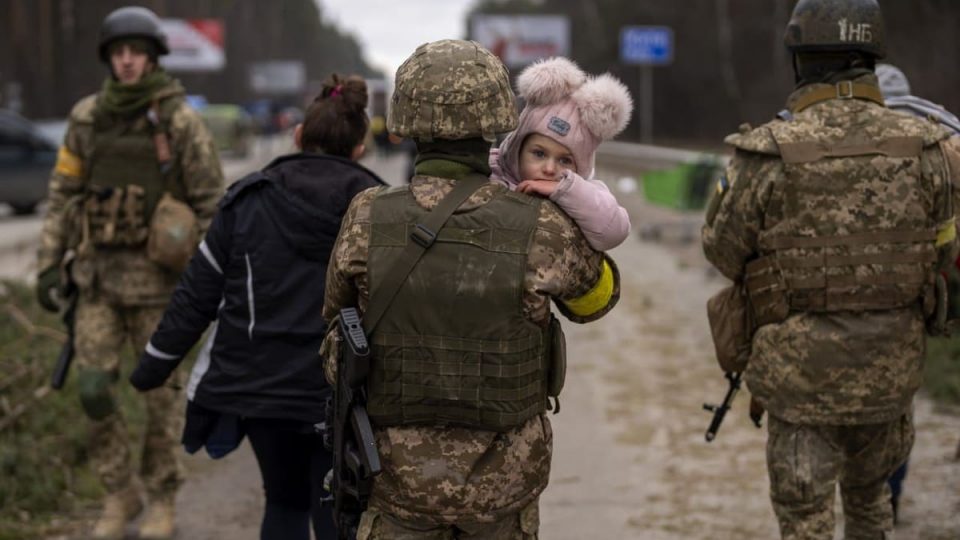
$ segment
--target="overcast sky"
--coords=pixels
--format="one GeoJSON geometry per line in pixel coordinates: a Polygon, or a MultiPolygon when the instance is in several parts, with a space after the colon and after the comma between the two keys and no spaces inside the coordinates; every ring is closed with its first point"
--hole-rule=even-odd
{"type": "Polygon", "coordinates": [[[368,62],[392,76],[401,63],[422,43],[449,38],[464,38],[466,34],[466,14],[475,0],[315,0],[321,7],[325,19],[336,23],[341,28],[353,34],[362,43],[368,62]]]}

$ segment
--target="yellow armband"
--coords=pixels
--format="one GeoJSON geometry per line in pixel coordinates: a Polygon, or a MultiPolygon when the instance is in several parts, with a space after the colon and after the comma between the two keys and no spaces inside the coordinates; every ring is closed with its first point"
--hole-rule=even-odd
{"type": "Polygon", "coordinates": [[[614,275],[613,270],[605,258],[602,264],[603,266],[600,277],[596,284],[584,295],[574,299],[562,301],[563,303],[571,313],[579,317],[587,317],[605,309],[610,302],[614,292],[614,275]]]}
{"type": "Polygon", "coordinates": [[[950,243],[956,239],[956,218],[951,218],[942,224],[937,233],[936,244],[934,245],[938,248],[950,243]]]}
{"type": "Polygon", "coordinates": [[[59,148],[57,159],[55,166],[55,172],[62,175],[70,177],[81,177],[83,170],[83,161],[77,155],[73,153],[64,145],[59,148]]]}

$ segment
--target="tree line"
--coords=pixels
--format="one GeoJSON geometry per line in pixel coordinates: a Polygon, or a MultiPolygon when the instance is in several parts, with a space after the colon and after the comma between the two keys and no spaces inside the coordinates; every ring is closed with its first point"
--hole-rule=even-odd
{"type": "MultiPolygon", "coordinates": [[[[639,68],[619,62],[619,36],[621,27],[635,25],[664,25],[674,29],[674,64],[654,69],[654,140],[660,143],[697,144],[719,140],[745,122],[755,125],[768,121],[784,106],[785,98],[794,86],[791,59],[783,45],[783,32],[796,0],[650,0],[641,2],[634,0],[481,0],[471,12],[481,14],[561,14],[571,19],[571,56],[589,73],[611,72],[629,86],[636,101],[640,97],[639,68]]],[[[914,94],[938,103],[957,113],[960,109],[960,72],[956,69],[960,56],[960,3],[953,0],[879,0],[886,19],[889,55],[887,60],[901,68],[910,80],[914,94]]],[[[631,126],[620,138],[637,139],[639,106],[631,126]]]]}
{"type": "MultiPolygon", "coordinates": [[[[254,1],[250,0],[143,0],[135,3],[152,9],[162,18],[215,18],[224,21],[226,65],[223,71],[207,73],[176,73],[190,93],[203,94],[212,102],[243,102],[257,97],[250,88],[248,67],[253,61],[300,60],[304,62],[308,81],[320,81],[332,72],[373,74],[356,39],[325,19],[315,0],[254,1]]],[[[131,3],[127,0],[0,0],[0,71],[0,104],[7,105],[18,96],[25,116],[42,118],[65,116],[74,102],[99,88],[107,72],[97,56],[97,46],[101,21],[110,11],[131,3]]],[[[305,96],[289,96],[298,104],[305,96]]]]}

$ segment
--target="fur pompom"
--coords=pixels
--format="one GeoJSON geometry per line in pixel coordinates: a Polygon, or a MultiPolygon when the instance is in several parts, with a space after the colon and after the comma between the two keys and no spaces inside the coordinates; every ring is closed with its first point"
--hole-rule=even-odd
{"type": "Polygon", "coordinates": [[[548,105],[567,98],[586,81],[586,75],[576,64],[568,59],[559,57],[539,61],[523,70],[517,80],[518,93],[525,98],[527,105],[538,106],[548,105]]]}
{"type": "Polygon", "coordinates": [[[602,140],[610,139],[622,131],[629,122],[633,108],[633,102],[628,90],[624,84],[610,74],[604,74],[589,80],[576,90],[572,97],[577,103],[580,113],[580,118],[590,132],[602,140]]]}

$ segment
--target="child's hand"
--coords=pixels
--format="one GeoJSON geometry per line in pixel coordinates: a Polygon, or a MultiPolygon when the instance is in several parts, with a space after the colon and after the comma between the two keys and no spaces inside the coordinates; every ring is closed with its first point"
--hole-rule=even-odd
{"type": "Polygon", "coordinates": [[[555,192],[558,182],[550,180],[525,180],[518,185],[517,190],[522,193],[530,195],[537,195],[548,198],[555,192]]]}

